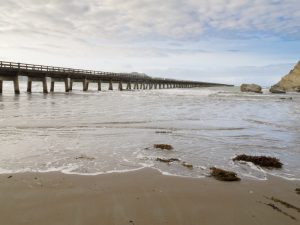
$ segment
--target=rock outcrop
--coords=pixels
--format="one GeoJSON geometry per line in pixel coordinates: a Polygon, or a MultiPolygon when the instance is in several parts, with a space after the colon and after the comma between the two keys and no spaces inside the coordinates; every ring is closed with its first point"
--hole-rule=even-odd
{"type": "Polygon", "coordinates": [[[254,84],[242,84],[240,88],[242,92],[249,92],[262,93],[262,87],[258,85],[254,84]]]}
{"type": "Polygon", "coordinates": [[[300,92],[300,60],[296,65],[293,70],[290,71],[290,73],[283,77],[280,82],[271,87],[270,92],[275,93],[283,93],[277,91],[292,92],[300,92]]]}
{"type": "Polygon", "coordinates": [[[284,89],[276,84],[277,85],[273,85],[269,90],[271,93],[280,94],[285,94],[286,93],[285,89],[284,89]]]}

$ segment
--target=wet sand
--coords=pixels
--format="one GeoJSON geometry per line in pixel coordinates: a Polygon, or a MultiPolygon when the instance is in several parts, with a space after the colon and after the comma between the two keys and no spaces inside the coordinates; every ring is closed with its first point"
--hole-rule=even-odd
{"type": "Polygon", "coordinates": [[[154,170],[148,169],[133,172],[92,176],[67,175],[59,173],[35,173],[0,175],[0,224],[7,225],[21,224],[40,225],[48,224],[63,225],[95,225],[111,225],[124,225],[129,224],[140,225],[169,224],[173,225],[214,224],[250,225],[257,224],[287,225],[300,223],[300,213],[298,209],[289,208],[285,205],[267,198],[274,197],[300,208],[300,195],[296,194],[295,189],[300,187],[300,181],[288,181],[270,176],[268,181],[243,180],[239,182],[230,183],[217,181],[212,178],[195,179],[165,176],[154,170]],[[276,211],[279,209],[284,212],[276,211]],[[265,205],[270,203],[274,205],[265,205]]]}

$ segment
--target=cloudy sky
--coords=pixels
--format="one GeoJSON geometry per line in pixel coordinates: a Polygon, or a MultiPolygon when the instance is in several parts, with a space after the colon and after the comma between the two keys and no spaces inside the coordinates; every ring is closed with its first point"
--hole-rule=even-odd
{"type": "Polygon", "coordinates": [[[0,0],[0,60],[92,69],[104,71],[143,72],[155,76],[239,84],[243,82],[255,82],[262,85],[269,85],[275,83],[281,76],[286,74],[300,59],[300,0],[79,0],[0,0]]]}

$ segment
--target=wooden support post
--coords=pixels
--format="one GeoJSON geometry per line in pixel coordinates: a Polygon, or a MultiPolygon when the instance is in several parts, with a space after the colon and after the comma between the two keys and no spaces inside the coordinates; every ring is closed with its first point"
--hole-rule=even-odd
{"type": "Polygon", "coordinates": [[[19,77],[17,75],[14,80],[14,84],[15,94],[18,95],[20,94],[19,77]]]}
{"type": "Polygon", "coordinates": [[[73,86],[73,82],[71,78],[70,80],[70,84],[69,91],[72,91],[73,86]]]}
{"type": "Polygon", "coordinates": [[[28,76],[27,88],[27,92],[30,93],[32,92],[32,82],[28,76]]]}
{"type": "Polygon", "coordinates": [[[99,80],[98,83],[98,91],[101,91],[101,80],[99,80]]]}
{"type": "Polygon", "coordinates": [[[47,84],[47,79],[48,78],[44,77],[42,82],[43,84],[43,93],[46,93],[44,94],[48,93],[47,84]]]}
{"type": "Polygon", "coordinates": [[[143,89],[143,83],[140,84],[140,89],[143,89]]]}
{"type": "Polygon", "coordinates": [[[83,90],[84,92],[88,91],[88,82],[85,78],[82,83],[83,85],[83,90]]]}
{"type": "Polygon", "coordinates": [[[129,90],[131,90],[131,82],[128,82],[127,85],[126,89],[129,90]]]}
{"type": "Polygon", "coordinates": [[[111,80],[109,83],[109,90],[113,90],[113,84],[111,80]]]}
{"type": "Polygon", "coordinates": [[[123,91],[123,87],[122,82],[119,82],[119,88],[118,86],[119,91],[123,91]]]}
{"type": "Polygon", "coordinates": [[[4,93],[3,92],[3,82],[4,81],[0,80],[0,94],[4,93]]]}
{"type": "Polygon", "coordinates": [[[65,78],[64,82],[65,86],[65,92],[69,92],[69,83],[68,78],[65,78]]]}
{"type": "Polygon", "coordinates": [[[52,79],[51,82],[50,92],[54,92],[54,87],[55,83],[52,79]]]}

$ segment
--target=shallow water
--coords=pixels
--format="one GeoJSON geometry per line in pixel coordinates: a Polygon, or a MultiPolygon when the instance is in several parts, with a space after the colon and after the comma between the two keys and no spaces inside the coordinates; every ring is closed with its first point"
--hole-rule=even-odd
{"type": "MultiPolygon", "coordinates": [[[[145,167],[153,167],[167,174],[195,177],[203,177],[209,173],[209,167],[215,166],[235,171],[241,176],[257,179],[266,179],[266,174],[271,174],[291,179],[300,179],[300,95],[294,94],[282,95],[258,94],[240,93],[236,87],[187,89],[179,89],[135,91],[96,91],[96,85],[91,84],[91,91],[83,93],[80,85],[76,84],[72,93],[63,93],[63,84],[56,84],[56,93],[44,95],[40,84],[33,83],[33,94],[22,93],[18,96],[14,96],[11,83],[5,82],[4,93],[0,98],[0,173],[28,171],[61,171],[66,173],[91,174],[133,170],[145,167]],[[284,163],[283,169],[277,170],[262,169],[251,164],[234,163],[231,159],[237,154],[265,155],[277,157],[284,163]],[[191,170],[178,163],[167,164],[155,161],[156,157],[165,158],[178,158],[195,166],[191,170]],[[153,145],[158,143],[170,144],[175,148],[171,151],[154,150],[153,145]]],[[[21,83],[21,90],[26,90],[26,83],[21,83]]]]}

